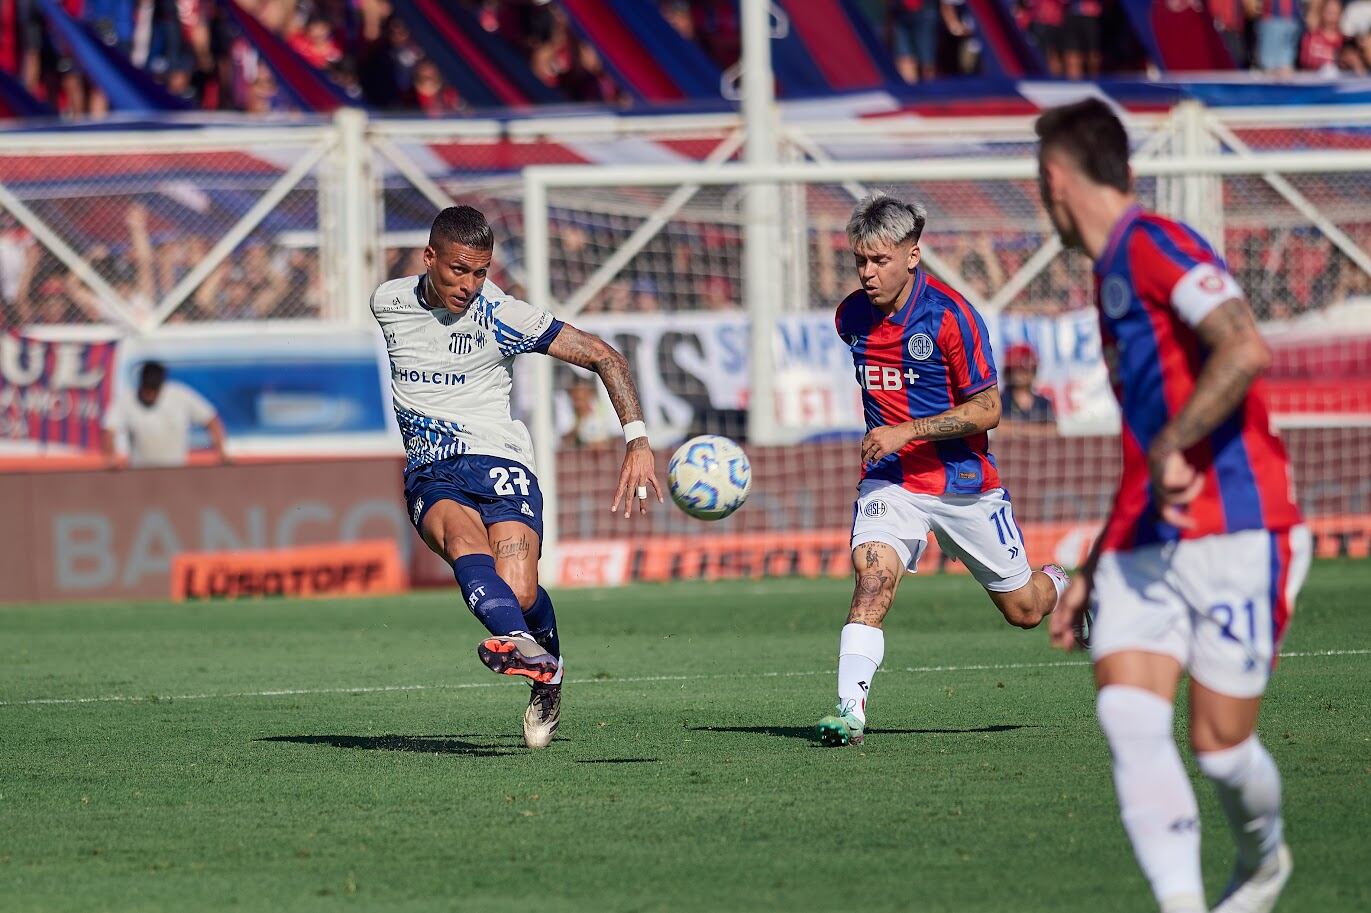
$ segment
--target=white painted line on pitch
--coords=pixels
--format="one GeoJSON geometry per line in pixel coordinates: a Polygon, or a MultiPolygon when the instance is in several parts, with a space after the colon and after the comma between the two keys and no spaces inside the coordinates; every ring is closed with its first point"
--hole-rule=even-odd
{"type": "MultiPolygon", "coordinates": [[[[249,692],[231,692],[136,696],[120,695],[68,698],[46,698],[0,701],[0,707],[16,706],[69,705],[97,703],[150,703],[181,701],[342,694],[361,694],[478,689],[508,686],[509,680],[483,682],[262,690],[249,692]]],[[[737,678],[787,678],[835,674],[833,669],[824,670],[702,674],[692,675],[570,679],[565,683],[574,685],[613,684],[642,684],[714,680],[737,678]]],[[[1050,662],[1028,662],[996,664],[938,665],[883,669],[887,673],[927,673],[1022,670],[1088,666],[1090,661],[1082,659],[1050,662]]],[[[1371,655],[1371,649],[1283,652],[1280,659],[1371,655]]]]}

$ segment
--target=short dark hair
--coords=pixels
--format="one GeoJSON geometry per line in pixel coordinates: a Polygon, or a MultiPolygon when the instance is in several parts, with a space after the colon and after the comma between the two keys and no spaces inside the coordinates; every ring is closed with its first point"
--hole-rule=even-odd
{"type": "Polygon", "coordinates": [[[1111,187],[1123,193],[1131,191],[1131,175],[1129,169],[1129,144],[1125,128],[1112,109],[1100,99],[1092,98],[1048,110],[1036,120],[1035,130],[1043,150],[1056,147],[1073,158],[1084,175],[1096,184],[1111,187]]]}
{"type": "Polygon", "coordinates": [[[167,374],[167,369],[162,363],[155,361],[147,361],[141,367],[139,385],[141,389],[158,389],[164,384],[167,374]]]}
{"type": "Polygon", "coordinates": [[[467,205],[444,208],[435,218],[431,227],[428,246],[435,246],[440,243],[453,243],[481,250],[493,250],[494,242],[493,232],[481,211],[467,205]]]}

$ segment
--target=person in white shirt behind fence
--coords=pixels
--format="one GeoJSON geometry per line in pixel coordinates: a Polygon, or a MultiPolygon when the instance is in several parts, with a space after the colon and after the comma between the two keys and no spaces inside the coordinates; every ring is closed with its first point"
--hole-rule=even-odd
{"type": "Polygon", "coordinates": [[[213,406],[199,394],[184,384],[168,379],[165,365],[150,360],[141,366],[138,389],[117,394],[103,418],[102,453],[111,465],[119,465],[118,443],[121,436],[126,438],[129,467],[173,467],[186,465],[189,457],[191,432],[194,427],[205,427],[208,431],[214,452],[220,462],[227,462],[225,429],[213,406]]]}

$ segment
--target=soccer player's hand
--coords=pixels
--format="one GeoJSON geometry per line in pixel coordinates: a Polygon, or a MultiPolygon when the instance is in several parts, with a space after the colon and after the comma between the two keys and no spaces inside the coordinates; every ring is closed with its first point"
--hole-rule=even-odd
{"type": "Polygon", "coordinates": [[[631,515],[633,500],[638,500],[639,514],[646,514],[650,487],[651,492],[655,493],[660,504],[664,500],[655,472],[655,464],[653,454],[645,439],[641,438],[628,446],[624,459],[611,511],[617,513],[622,502],[625,519],[631,515]]]}
{"type": "Polygon", "coordinates": [[[1072,576],[1070,581],[1049,618],[1049,636],[1051,647],[1070,652],[1079,646],[1075,633],[1077,621],[1086,610],[1091,588],[1091,581],[1089,573],[1077,573],[1072,576]]]}
{"type": "Polygon", "coordinates": [[[871,430],[864,437],[862,443],[862,458],[865,463],[872,463],[898,451],[913,439],[912,431],[908,427],[908,422],[899,425],[878,427],[871,430]]]}
{"type": "Polygon", "coordinates": [[[1199,494],[1203,486],[1204,478],[1185,458],[1179,450],[1168,451],[1149,453],[1149,466],[1153,490],[1159,503],[1161,517],[1165,522],[1182,529],[1192,528],[1195,522],[1185,509],[1199,494]]]}

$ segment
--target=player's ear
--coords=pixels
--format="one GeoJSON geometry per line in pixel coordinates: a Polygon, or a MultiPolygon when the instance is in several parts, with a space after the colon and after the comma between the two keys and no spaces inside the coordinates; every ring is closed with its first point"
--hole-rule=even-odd
{"type": "Polygon", "coordinates": [[[919,265],[921,258],[921,250],[919,242],[916,241],[911,247],[909,254],[907,268],[912,273],[919,265]]]}
{"type": "Polygon", "coordinates": [[[427,245],[423,252],[423,261],[426,268],[432,268],[436,255],[432,245],[427,245]]]}

